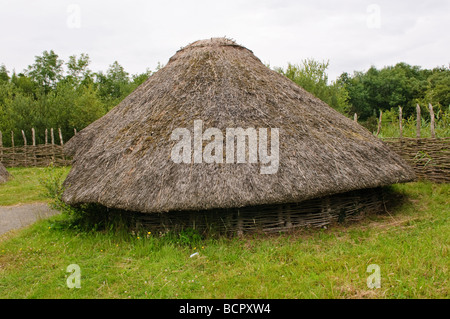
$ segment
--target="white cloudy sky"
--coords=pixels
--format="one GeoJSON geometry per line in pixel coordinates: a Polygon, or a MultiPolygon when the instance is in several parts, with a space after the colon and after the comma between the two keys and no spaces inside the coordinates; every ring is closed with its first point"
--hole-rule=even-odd
{"type": "Polygon", "coordinates": [[[252,51],[265,63],[275,66],[286,66],[288,62],[297,63],[306,58],[330,61],[329,76],[333,81],[341,72],[364,71],[372,65],[379,67],[403,62],[428,68],[450,64],[450,0],[413,0],[409,1],[389,0],[344,0],[336,1],[268,0],[228,1],[204,0],[193,1],[181,0],[148,1],[136,0],[119,1],[9,0],[0,0],[0,64],[5,64],[8,70],[15,69],[18,73],[33,62],[35,56],[52,49],[65,61],[72,54],[88,53],[91,59],[91,69],[95,71],[104,70],[116,59],[131,74],[144,72],[148,68],[154,70],[158,62],[165,63],[179,48],[199,39],[221,36],[232,38],[252,51]]]}

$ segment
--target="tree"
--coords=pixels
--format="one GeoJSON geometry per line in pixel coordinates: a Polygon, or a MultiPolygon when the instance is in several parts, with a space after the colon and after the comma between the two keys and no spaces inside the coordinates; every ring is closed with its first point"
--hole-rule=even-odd
{"type": "Polygon", "coordinates": [[[288,63],[286,70],[279,69],[280,72],[306,90],[311,93],[318,97],[320,96],[324,96],[327,89],[328,76],[325,72],[329,65],[329,61],[325,62],[319,62],[312,59],[307,59],[302,61],[302,64],[294,64],[288,63]]]}
{"type": "Polygon", "coordinates": [[[3,63],[0,67],[0,82],[7,82],[9,81],[9,77],[8,75],[9,71],[6,68],[4,64],[3,63]]]}
{"type": "Polygon", "coordinates": [[[108,110],[116,105],[131,92],[134,87],[130,83],[129,75],[119,63],[116,61],[111,65],[110,65],[106,73],[100,72],[96,74],[96,82],[98,89],[99,95],[104,101],[107,105],[108,110]]]}
{"type": "Polygon", "coordinates": [[[28,75],[31,79],[37,83],[39,87],[43,89],[44,93],[48,93],[51,89],[55,87],[57,82],[63,78],[63,60],[59,59],[57,54],[52,50],[48,51],[44,51],[42,56],[36,56],[34,64],[30,65],[26,71],[26,75],[28,75]]]}
{"type": "Polygon", "coordinates": [[[147,68],[146,72],[132,75],[132,81],[133,83],[136,87],[145,82],[153,73],[150,69],[147,68]]]}
{"type": "Polygon", "coordinates": [[[89,63],[90,63],[90,59],[88,55],[83,52],[78,59],[76,55],[69,56],[69,60],[66,64],[68,70],[68,74],[65,78],[77,86],[83,83],[88,84],[92,82],[91,77],[92,71],[88,69],[89,63]]]}
{"type": "Polygon", "coordinates": [[[351,112],[357,113],[360,119],[365,120],[372,116],[376,116],[380,110],[387,110],[401,106],[403,107],[404,115],[408,116],[414,113],[416,103],[424,94],[426,83],[426,79],[429,73],[417,66],[411,66],[405,63],[399,63],[394,66],[388,66],[379,70],[373,66],[365,72],[357,71],[351,77],[347,73],[343,73],[340,78],[349,94],[349,103],[351,107],[351,112]]]}
{"type": "Polygon", "coordinates": [[[426,83],[424,97],[421,102],[424,104],[432,103],[433,105],[440,106],[444,108],[450,107],[450,67],[439,67],[433,69],[431,75],[427,79],[426,83]]]}
{"type": "Polygon", "coordinates": [[[14,71],[9,82],[14,86],[14,94],[18,93],[22,93],[29,96],[34,96],[32,97],[36,98],[37,92],[37,83],[35,82],[29,77],[22,73],[16,74],[14,71]]]}
{"type": "Polygon", "coordinates": [[[306,90],[325,102],[343,114],[347,114],[349,109],[348,98],[348,94],[345,88],[345,82],[338,80],[328,85],[328,76],[326,71],[329,66],[329,61],[325,62],[319,62],[312,59],[307,59],[302,61],[301,65],[289,63],[287,68],[284,70],[281,68],[275,68],[276,71],[284,75],[306,90]]]}

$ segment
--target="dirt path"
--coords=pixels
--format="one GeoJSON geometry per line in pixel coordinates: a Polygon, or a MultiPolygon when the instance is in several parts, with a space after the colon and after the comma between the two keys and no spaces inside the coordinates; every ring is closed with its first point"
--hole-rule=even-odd
{"type": "Polygon", "coordinates": [[[0,206],[0,235],[14,229],[18,229],[29,225],[33,223],[38,220],[46,218],[59,213],[58,211],[50,209],[47,203],[34,203],[32,204],[26,204],[11,206],[0,206]]]}

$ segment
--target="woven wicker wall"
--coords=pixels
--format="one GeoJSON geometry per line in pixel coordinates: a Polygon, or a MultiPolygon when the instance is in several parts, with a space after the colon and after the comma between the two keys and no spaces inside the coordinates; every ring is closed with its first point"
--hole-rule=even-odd
{"type": "Polygon", "coordinates": [[[450,182],[450,138],[385,138],[384,140],[389,146],[393,150],[405,159],[414,169],[419,179],[428,180],[440,183],[446,183],[450,182]]]}
{"type": "Polygon", "coordinates": [[[370,214],[380,213],[384,212],[384,197],[383,190],[378,188],[361,190],[314,199],[296,203],[258,206],[228,209],[197,211],[187,211],[159,213],[130,213],[137,230],[150,231],[155,234],[170,231],[176,232],[189,228],[195,229],[202,233],[213,233],[234,235],[239,234],[256,232],[265,233],[273,233],[290,231],[304,227],[320,227],[341,222],[357,221],[370,214]]]}
{"type": "MultiPolygon", "coordinates": [[[[59,144],[57,144],[53,128],[49,130],[47,129],[43,132],[45,144],[36,144],[36,132],[33,127],[31,130],[31,143],[27,143],[27,136],[23,129],[21,132],[22,134],[21,144],[19,146],[15,143],[19,142],[18,138],[14,136],[14,132],[10,132],[11,143],[11,147],[4,147],[3,140],[3,135],[0,130],[0,162],[2,162],[5,167],[44,167],[48,166],[52,163],[56,166],[66,166],[71,164],[71,159],[64,155],[63,148],[64,143],[63,141],[62,132],[60,128],[57,129],[59,140],[59,144]]],[[[74,129],[74,133],[76,134],[76,129],[74,129]]]]}
{"type": "Polygon", "coordinates": [[[65,166],[70,165],[71,159],[66,157],[63,152],[63,146],[49,144],[47,145],[13,147],[0,147],[0,162],[6,167],[44,167],[49,166],[51,162],[56,166],[65,166]]]}

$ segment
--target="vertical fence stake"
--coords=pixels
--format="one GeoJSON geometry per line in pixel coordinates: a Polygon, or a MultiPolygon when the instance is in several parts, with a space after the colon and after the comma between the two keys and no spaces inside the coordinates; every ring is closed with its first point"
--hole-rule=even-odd
{"type": "Polygon", "coordinates": [[[357,117],[358,119],[357,113],[354,113],[354,122],[357,122],[357,117]]]}
{"type": "Polygon", "coordinates": [[[430,118],[430,124],[431,138],[435,138],[435,118],[432,104],[430,102],[428,108],[429,106],[430,118]]]}
{"type": "Polygon", "coordinates": [[[416,121],[416,138],[420,138],[420,134],[421,120],[421,112],[419,104],[417,104],[416,107],[417,118],[416,121]]]}
{"type": "Polygon", "coordinates": [[[380,114],[379,118],[377,131],[376,136],[378,137],[379,134],[381,130],[382,113],[382,112],[380,109],[380,114]]]}
{"type": "Polygon", "coordinates": [[[243,234],[243,220],[239,210],[238,209],[237,216],[237,234],[238,236],[242,236],[243,234]]]}
{"type": "Polygon", "coordinates": [[[25,162],[25,166],[27,166],[28,165],[27,156],[28,158],[27,153],[27,141],[26,136],[23,130],[21,130],[21,131],[23,138],[24,142],[24,146],[25,162]]]}
{"type": "Polygon", "coordinates": [[[32,133],[32,145],[35,146],[36,146],[35,135],[35,129],[33,128],[31,129],[32,133]]]}
{"type": "Polygon", "coordinates": [[[53,152],[52,157],[52,162],[55,163],[56,159],[54,147],[54,141],[55,143],[54,136],[54,131],[52,127],[50,131],[51,135],[51,139],[52,151],[53,152]]]}
{"type": "Polygon", "coordinates": [[[13,165],[15,165],[15,148],[14,137],[14,133],[15,132],[11,131],[11,142],[13,154],[13,161],[12,159],[13,165]]]}
{"type": "Polygon", "coordinates": [[[400,138],[404,137],[403,136],[403,132],[402,121],[402,107],[399,106],[399,122],[400,138]]]}
{"type": "Polygon", "coordinates": [[[37,163],[36,152],[36,146],[35,133],[35,129],[33,128],[31,129],[32,133],[32,138],[33,154],[33,159],[34,165],[35,167],[37,163]]]}
{"type": "Polygon", "coordinates": [[[58,128],[59,135],[60,141],[60,145],[63,146],[63,140],[62,133],[60,128],[58,128]]]}
{"type": "Polygon", "coordinates": [[[291,214],[290,205],[286,205],[283,207],[287,208],[286,207],[289,209],[286,209],[286,227],[287,229],[291,229],[293,225],[292,222],[291,218],[291,214]]]}
{"type": "Polygon", "coordinates": [[[4,161],[3,160],[3,139],[1,130],[0,132],[0,162],[4,161]]]}
{"type": "Polygon", "coordinates": [[[21,130],[21,131],[23,138],[24,142],[24,146],[27,146],[27,141],[26,136],[23,130],[21,130]]]}
{"type": "MultiPolygon", "coordinates": [[[[58,128],[59,135],[61,148],[63,148],[63,140],[62,133],[60,128],[58,128]]],[[[65,161],[65,157],[63,153],[63,161],[65,161]]]]}
{"type": "Polygon", "coordinates": [[[45,129],[45,145],[49,144],[48,143],[48,129],[45,129]]]}

